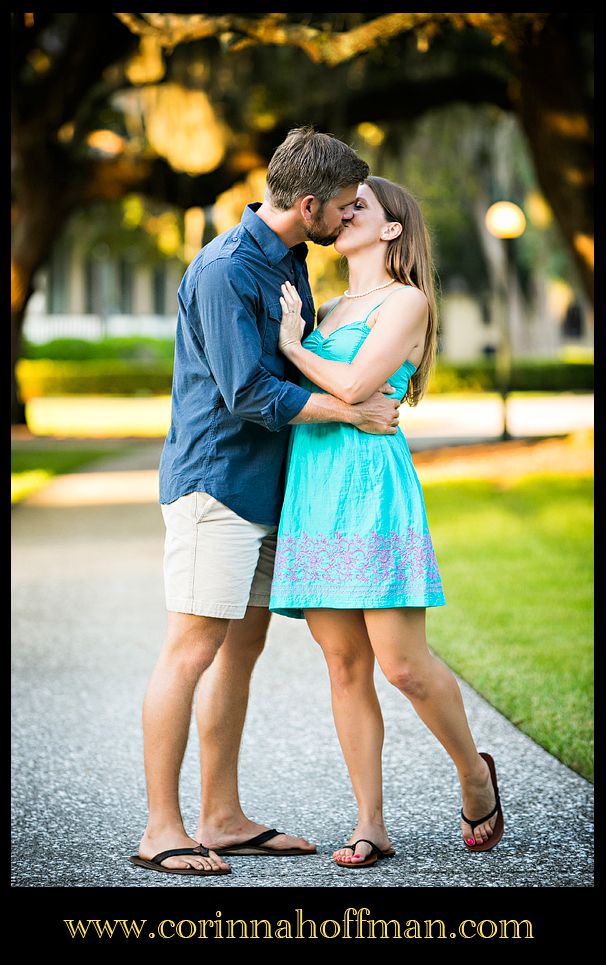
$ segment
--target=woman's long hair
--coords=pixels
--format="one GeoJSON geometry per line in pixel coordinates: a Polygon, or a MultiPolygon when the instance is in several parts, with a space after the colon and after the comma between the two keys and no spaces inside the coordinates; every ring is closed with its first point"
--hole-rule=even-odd
{"type": "Polygon", "coordinates": [[[410,381],[404,400],[411,406],[416,405],[424,393],[436,358],[438,320],[434,278],[435,272],[431,251],[431,241],[417,201],[406,189],[382,177],[368,176],[365,182],[370,187],[383,209],[387,221],[399,222],[402,226],[402,233],[387,244],[386,267],[388,274],[399,282],[416,287],[424,293],[428,302],[429,314],[423,354],[421,361],[410,381]]]}

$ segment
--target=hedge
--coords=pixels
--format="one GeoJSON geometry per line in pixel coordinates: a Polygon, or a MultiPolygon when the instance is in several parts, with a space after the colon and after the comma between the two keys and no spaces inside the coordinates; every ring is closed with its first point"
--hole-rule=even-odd
{"type": "Polygon", "coordinates": [[[147,337],[149,336],[122,336],[120,337],[107,337],[94,341],[77,338],[58,338],[42,344],[35,344],[24,340],[22,357],[26,359],[44,359],[62,361],[77,361],[97,359],[116,359],[150,361],[174,359],[174,339],[147,337]]]}
{"type": "MultiPolygon", "coordinates": [[[[21,359],[16,367],[22,400],[28,401],[33,397],[88,394],[122,395],[171,394],[173,362],[172,358],[163,360],[145,361],[138,359],[95,359],[76,361],[57,361],[46,359],[21,359]]],[[[511,387],[512,391],[593,391],[593,363],[579,362],[537,362],[525,361],[516,363],[512,371],[511,387]]],[[[495,391],[494,365],[483,362],[463,365],[454,365],[439,361],[429,384],[429,393],[443,393],[465,391],[495,391]]]]}
{"type": "MultiPolygon", "coordinates": [[[[594,362],[571,362],[555,360],[516,360],[512,367],[510,387],[512,391],[594,391],[594,362]]],[[[473,363],[452,364],[439,360],[432,374],[429,385],[429,391],[440,393],[463,391],[496,391],[497,386],[494,362],[484,360],[473,363]]]]}
{"type": "Polygon", "coordinates": [[[149,362],[129,361],[122,359],[109,360],[63,361],[20,359],[16,371],[22,400],[26,402],[35,397],[47,396],[101,394],[106,395],[134,395],[149,394],[156,395],[171,394],[173,360],[149,362]]]}

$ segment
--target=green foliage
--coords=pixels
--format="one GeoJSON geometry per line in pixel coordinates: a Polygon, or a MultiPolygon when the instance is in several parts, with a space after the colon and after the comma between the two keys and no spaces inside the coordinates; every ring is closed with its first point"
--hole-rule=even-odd
{"type": "Polygon", "coordinates": [[[62,338],[39,344],[24,341],[22,357],[28,359],[44,359],[61,361],[66,360],[115,359],[152,361],[161,360],[172,360],[174,355],[174,340],[141,336],[130,336],[128,337],[107,337],[96,341],[74,338],[62,338]]]}
{"type": "Polygon", "coordinates": [[[149,198],[134,194],[130,194],[117,200],[98,201],[85,208],[77,210],[66,224],[64,231],[64,242],[77,246],[82,256],[104,261],[110,258],[122,259],[132,265],[156,266],[174,257],[182,260],[183,222],[183,213],[177,209],[149,198]],[[170,245],[167,249],[163,243],[167,227],[171,229],[170,245]]]}
{"type": "Polygon", "coordinates": [[[19,474],[36,470],[41,470],[51,475],[70,472],[79,467],[102,457],[109,457],[122,451],[122,447],[84,448],[71,446],[63,447],[59,444],[54,444],[52,448],[48,447],[38,447],[33,443],[28,443],[27,447],[21,447],[11,450],[11,474],[19,474]]]}
{"type": "MultiPolygon", "coordinates": [[[[516,360],[512,367],[510,387],[512,391],[593,391],[594,385],[593,362],[573,362],[542,360],[516,360]]],[[[494,361],[483,360],[475,362],[455,365],[439,360],[429,382],[428,392],[443,393],[461,391],[497,391],[497,385],[494,361]]]]}
{"type": "Polygon", "coordinates": [[[424,485],[430,528],[445,588],[447,607],[443,612],[428,611],[430,647],[514,724],[570,767],[591,780],[593,776],[593,636],[592,511],[593,479],[548,475],[528,477],[507,486],[487,481],[459,481],[424,485]]]}
{"type": "MultiPolygon", "coordinates": [[[[25,401],[41,396],[91,394],[131,395],[136,394],[171,394],[174,342],[168,339],[130,337],[126,338],[109,338],[96,342],[74,339],[58,339],[43,345],[26,345],[26,357],[18,363],[17,372],[21,393],[25,401]]],[[[512,370],[511,391],[593,391],[593,362],[535,361],[517,361],[512,370]]],[[[439,360],[430,380],[429,392],[434,394],[467,391],[475,392],[496,391],[494,362],[488,360],[454,365],[439,360]]]]}
{"type": "Polygon", "coordinates": [[[22,398],[26,402],[35,397],[69,395],[128,395],[171,394],[173,360],[147,362],[134,360],[114,359],[99,359],[82,362],[74,361],[52,361],[44,359],[29,360],[23,358],[17,365],[17,377],[22,398]]]}

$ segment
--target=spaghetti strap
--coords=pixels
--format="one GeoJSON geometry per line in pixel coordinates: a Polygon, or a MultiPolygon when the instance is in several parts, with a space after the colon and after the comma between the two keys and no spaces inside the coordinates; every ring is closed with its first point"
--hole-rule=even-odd
{"type": "MultiPolygon", "coordinates": [[[[364,324],[372,313],[377,309],[383,305],[393,294],[397,293],[400,289],[396,289],[391,292],[379,303],[370,310],[363,320],[364,324]]],[[[404,285],[403,288],[413,287],[409,285],[404,285]]]]}
{"type": "MultiPolygon", "coordinates": [[[[337,300],[335,304],[322,318],[322,322],[331,314],[340,302],[342,300],[342,296],[340,296],[337,300]]],[[[317,323],[320,324],[322,323],[317,323]]]]}

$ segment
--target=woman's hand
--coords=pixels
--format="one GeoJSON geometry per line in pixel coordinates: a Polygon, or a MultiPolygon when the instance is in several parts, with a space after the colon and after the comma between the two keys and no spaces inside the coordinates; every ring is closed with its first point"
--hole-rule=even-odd
{"type": "Polygon", "coordinates": [[[288,357],[289,349],[296,345],[300,345],[305,325],[304,320],[301,316],[301,310],[302,302],[295,287],[289,282],[285,282],[281,287],[282,294],[280,301],[283,312],[279,338],[279,347],[283,354],[288,357]]]}

